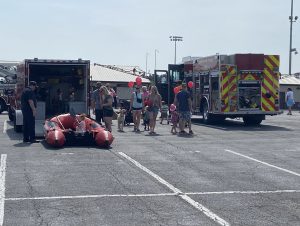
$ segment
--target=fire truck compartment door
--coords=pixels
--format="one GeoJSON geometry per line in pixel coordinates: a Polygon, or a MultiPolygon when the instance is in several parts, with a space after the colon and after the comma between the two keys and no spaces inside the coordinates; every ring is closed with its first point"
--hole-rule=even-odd
{"type": "Polygon", "coordinates": [[[221,111],[224,112],[233,112],[237,111],[237,73],[236,66],[230,65],[224,65],[222,66],[221,77],[221,88],[220,86],[221,92],[221,111]]]}

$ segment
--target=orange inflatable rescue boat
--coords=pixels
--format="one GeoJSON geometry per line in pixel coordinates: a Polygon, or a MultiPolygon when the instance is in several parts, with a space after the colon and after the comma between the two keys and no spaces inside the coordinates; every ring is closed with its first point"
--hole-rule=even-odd
{"type": "Polygon", "coordinates": [[[80,115],[62,114],[51,118],[46,120],[44,126],[44,134],[46,142],[51,146],[56,147],[61,147],[65,145],[79,146],[86,145],[96,145],[100,147],[108,148],[112,143],[114,139],[111,133],[103,128],[96,122],[88,117],[84,117],[83,122],[85,126],[84,130],[78,131],[78,127],[81,123],[81,119],[80,115]]]}

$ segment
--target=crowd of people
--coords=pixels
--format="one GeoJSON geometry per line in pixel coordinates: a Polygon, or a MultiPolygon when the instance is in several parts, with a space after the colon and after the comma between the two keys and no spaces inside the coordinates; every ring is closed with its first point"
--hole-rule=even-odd
{"type": "MultiPolygon", "coordinates": [[[[171,131],[172,134],[177,134],[177,125],[179,125],[179,135],[187,134],[184,127],[188,126],[188,134],[193,134],[191,127],[191,119],[192,103],[190,94],[187,90],[187,85],[182,83],[180,92],[175,95],[174,102],[170,107],[163,101],[161,95],[160,95],[156,86],[151,86],[149,87],[136,85],[133,89],[130,99],[129,108],[125,110],[124,106],[116,110],[118,114],[118,130],[122,133],[126,114],[132,114],[132,121],[134,125],[133,130],[135,132],[140,132],[140,129],[142,122],[144,127],[144,131],[149,131],[150,136],[156,134],[155,130],[157,119],[160,111],[160,125],[166,120],[168,125],[170,121],[172,126],[171,131]]],[[[112,132],[112,120],[115,113],[113,109],[117,107],[115,98],[117,93],[107,84],[105,86],[98,82],[96,88],[93,92],[91,106],[97,122],[101,125],[104,123],[104,125],[108,131],[112,132]]]]}
{"type": "MultiPolygon", "coordinates": [[[[140,86],[136,85],[131,95],[130,104],[128,111],[122,107],[118,112],[118,127],[119,131],[123,131],[123,127],[126,113],[132,112],[134,127],[134,132],[140,132],[141,119],[143,119],[144,130],[149,132],[149,134],[156,134],[155,130],[158,113],[161,112],[161,125],[165,119],[172,124],[171,133],[173,134],[177,134],[177,124],[179,128],[179,134],[186,134],[185,127],[189,129],[189,134],[193,134],[191,126],[191,120],[192,102],[190,93],[187,90],[187,86],[184,82],[180,87],[179,92],[175,95],[174,102],[170,107],[166,105],[158,91],[156,86],[151,86],[148,90],[146,86],[140,86]]],[[[97,122],[101,125],[104,123],[104,125],[108,131],[112,132],[112,120],[115,113],[113,109],[117,107],[117,96],[115,91],[109,84],[103,85],[98,81],[97,87],[93,92],[91,106],[97,122]]],[[[29,86],[23,90],[21,98],[21,107],[23,115],[23,142],[36,142],[35,137],[35,121],[37,102],[35,92],[37,88],[37,83],[34,81],[30,81],[29,86]]],[[[292,108],[295,103],[294,96],[292,89],[288,88],[285,98],[288,109],[288,115],[292,115],[292,108]]],[[[79,117],[81,122],[84,122],[85,115],[83,114],[79,117]]],[[[78,131],[81,131],[84,126],[79,123],[78,131]]],[[[62,91],[58,90],[57,95],[60,99],[62,91]]],[[[74,92],[71,92],[70,97],[74,97],[74,92]]]]}

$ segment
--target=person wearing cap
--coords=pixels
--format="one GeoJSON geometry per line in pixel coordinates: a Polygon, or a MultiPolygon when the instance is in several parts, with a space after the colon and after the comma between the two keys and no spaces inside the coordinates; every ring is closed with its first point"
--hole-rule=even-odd
{"type": "Polygon", "coordinates": [[[94,113],[97,122],[101,125],[102,125],[101,121],[103,121],[103,111],[101,101],[101,96],[100,87],[102,86],[101,82],[97,82],[96,86],[97,88],[97,89],[93,91],[92,96],[92,102],[91,106],[93,110],[93,115],[94,113]]]}
{"type": "Polygon", "coordinates": [[[37,103],[35,92],[37,88],[37,83],[34,81],[30,81],[29,86],[30,87],[25,88],[22,94],[21,99],[21,108],[23,116],[23,142],[32,142],[30,143],[36,142],[35,137],[35,122],[37,103]]]}
{"type": "Polygon", "coordinates": [[[179,125],[180,133],[181,135],[186,134],[185,129],[184,131],[185,125],[187,122],[189,126],[189,134],[193,134],[193,132],[191,128],[191,119],[192,103],[190,94],[187,90],[187,86],[186,83],[183,83],[182,85],[182,89],[176,96],[174,102],[175,105],[177,105],[177,109],[179,114],[179,125]]]}

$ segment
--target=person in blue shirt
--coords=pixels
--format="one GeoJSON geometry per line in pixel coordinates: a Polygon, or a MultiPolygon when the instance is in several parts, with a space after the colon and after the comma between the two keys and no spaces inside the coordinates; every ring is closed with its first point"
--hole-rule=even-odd
{"type": "Polygon", "coordinates": [[[178,112],[179,116],[179,124],[180,134],[182,135],[186,133],[184,129],[186,124],[190,125],[189,126],[189,134],[193,134],[193,132],[191,128],[191,116],[192,106],[192,102],[190,94],[187,90],[187,86],[184,82],[182,85],[182,89],[175,97],[174,103],[177,107],[178,112]]]}

